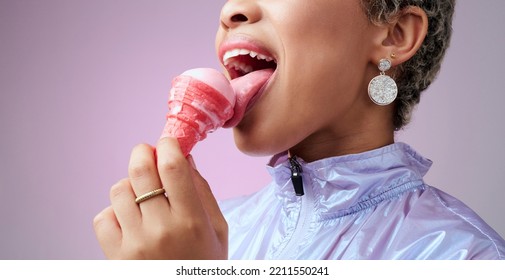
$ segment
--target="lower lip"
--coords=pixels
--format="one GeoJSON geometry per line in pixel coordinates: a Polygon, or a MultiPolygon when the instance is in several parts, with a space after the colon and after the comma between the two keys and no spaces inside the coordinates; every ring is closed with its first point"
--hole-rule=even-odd
{"type": "Polygon", "coordinates": [[[258,91],[251,99],[246,107],[245,113],[247,113],[255,104],[261,97],[273,81],[277,73],[277,68],[264,84],[258,91]]]}

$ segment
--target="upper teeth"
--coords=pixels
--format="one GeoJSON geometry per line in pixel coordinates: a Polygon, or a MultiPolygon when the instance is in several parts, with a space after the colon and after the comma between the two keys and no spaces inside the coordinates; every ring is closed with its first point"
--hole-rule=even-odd
{"type": "Polygon", "coordinates": [[[256,58],[261,60],[272,61],[273,57],[268,56],[252,51],[245,49],[234,49],[226,52],[223,56],[223,62],[226,67],[230,63],[230,59],[241,55],[249,55],[253,58],[256,58]]]}

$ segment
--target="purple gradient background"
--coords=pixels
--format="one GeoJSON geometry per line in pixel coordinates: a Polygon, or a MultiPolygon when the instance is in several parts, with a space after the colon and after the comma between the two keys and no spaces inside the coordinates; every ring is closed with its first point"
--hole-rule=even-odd
{"type": "MultiPolygon", "coordinates": [[[[65,0],[25,1],[0,1],[0,259],[97,259],[104,258],[92,231],[92,220],[95,214],[108,205],[108,188],[125,175],[131,147],[142,142],[154,144],[163,127],[167,96],[172,77],[189,68],[200,67],[218,67],[214,52],[214,37],[222,1],[197,0],[183,1],[150,0],[146,1],[93,0],[69,1],[65,0]]],[[[398,135],[398,139],[407,142],[435,163],[426,181],[461,199],[473,208],[504,237],[505,231],[504,213],[505,149],[503,143],[505,131],[503,79],[505,61],[504,0],[459,1],[455,18],[453,43],[438,79],[426,93],[408,129],[398,135]]],[[[230,130],[218,130],[192,152],[200,171],[208,180],[219,199],[253,192],[268,182],[269,178],[264,166],[268,158],[251,158],[241,154],[234,146],[230,130]]]]}

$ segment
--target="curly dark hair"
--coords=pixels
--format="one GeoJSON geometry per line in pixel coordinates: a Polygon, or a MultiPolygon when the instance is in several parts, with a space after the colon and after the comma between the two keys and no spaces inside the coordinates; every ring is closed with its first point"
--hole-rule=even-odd
{"type": "Polygon", "coordinates": [[[436,77],[440,69],[442,61],[446,51],[449,46],[452,32],[452,20],[455,4],[455,0],[361,0],[364,11],[371,23],[376,24],[388,23],[397,16],[400,11],[409,6],[416,6],[421,8],[426,12],[428,19],[428,32],[426,37],[417,53],[410,59],[397,67],[394,77],[398,86],[398,95],[395,104],[395,112],[393,122],[396,130],[400,129],[410,122],[412,112],[414,107],[419,103],[421,92],[427,88],[433,81],[436,77]]]}

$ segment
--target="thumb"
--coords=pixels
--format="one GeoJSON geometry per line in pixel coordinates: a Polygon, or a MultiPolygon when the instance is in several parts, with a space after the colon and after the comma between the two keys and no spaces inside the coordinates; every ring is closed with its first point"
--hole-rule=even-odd
{"type": "Polygon", "coordinates": [[[223,241],[228,239],[228,227],[225,219],[220,209],[216,199],[208,183],[201,175],[196,168],[193,157],[189,154],[187,158],[189,163],[193,168],[192,173],[192,177],[196,190],[201,202],[203,207],[209,218],[211,223],[215,230],[218,235],[219,240],[223,241]]]}

